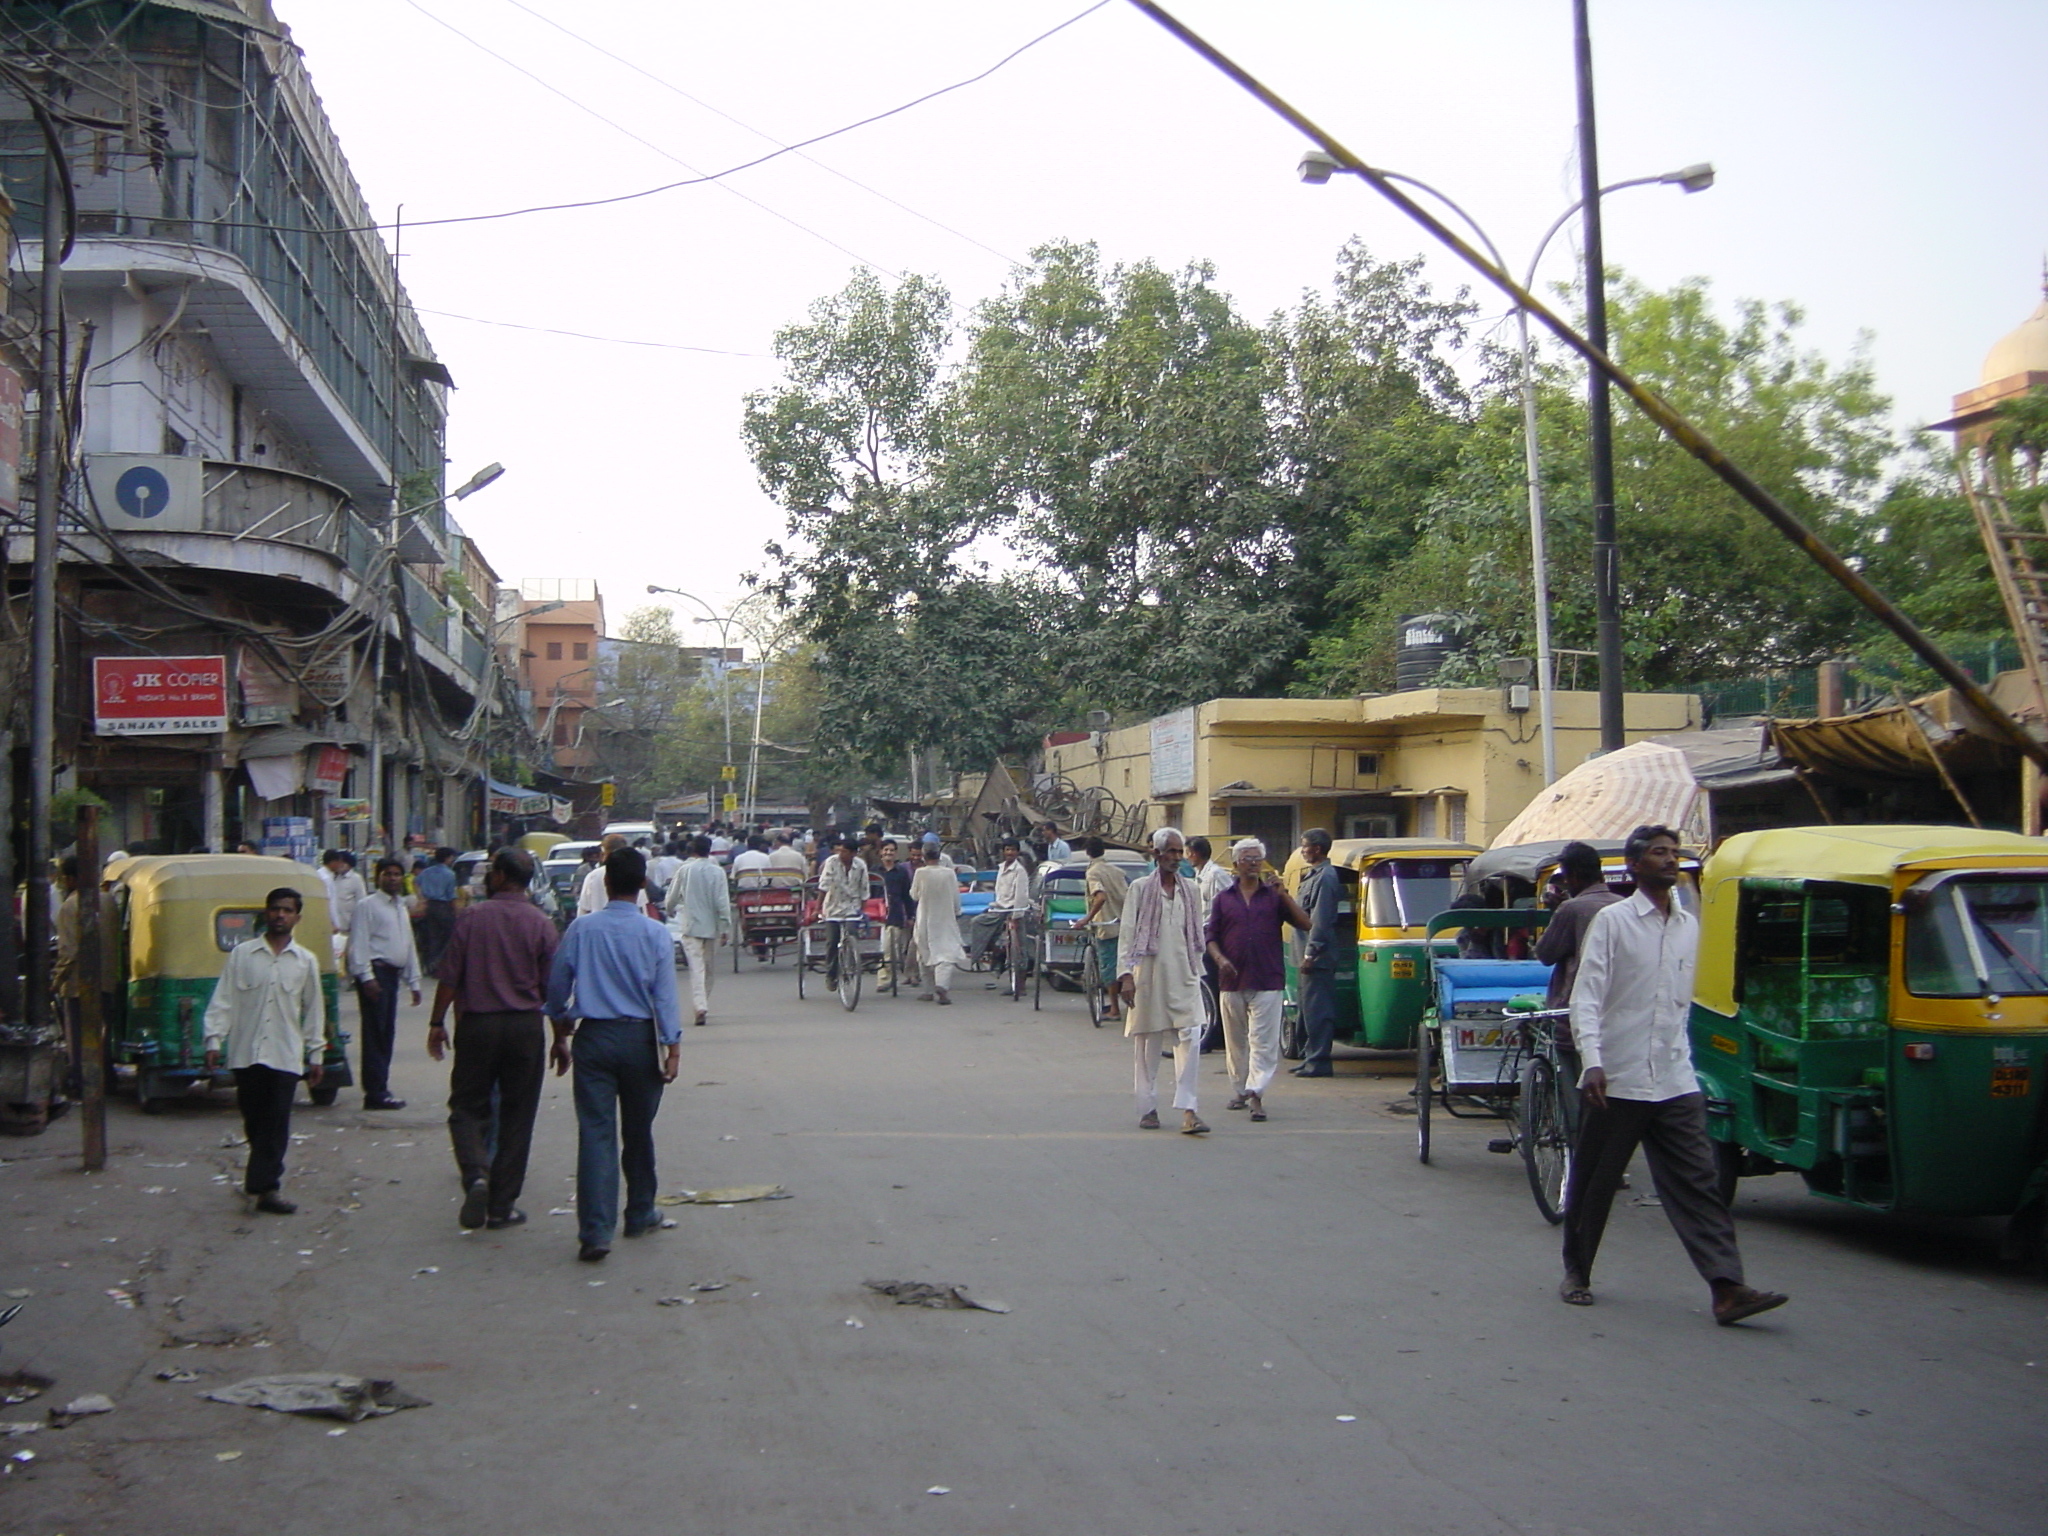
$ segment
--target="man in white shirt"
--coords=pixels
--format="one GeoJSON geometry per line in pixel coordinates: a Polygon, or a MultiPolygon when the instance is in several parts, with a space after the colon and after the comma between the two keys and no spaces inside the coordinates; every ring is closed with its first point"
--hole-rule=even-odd
{"type": "Polygon", "coordinates": [[[343,961],[356,907],[367,894],[366,884],[356,869],[356,857],[346,849],[330,849],[323,855],[322,878],[330,903],[330,932],[336,963],[343,961]]]}
{"type": "Polygon", "coordinates": [[[1030,906],[1030,875],[1022,860],[1020,845],[1015,838],[1005,838],[1000,845],[1000,861],[990,906],[976,918],[971,926],[970,954],[975,961],[981,961],[1011,917],[1024,913],[1030,906]]]}
{"type": "Polygon", "coordinates": [[[241,942],[229,954],[204,1016],[205,1063],[210,1072],[218,1070],[224,1059],[233,1073],[249,1151],[243,1187],[258,1212],[291,1215],[297,1206],[279,1196],[293,1102],[301,1076],[313,1088],[321,1082],[326,1033],[320,962],[291,936],[302,914],[303,898],[297,890],[280,887],[266,895],[262,936],[241,942]]]}
{"type": "Polygon", "coordinates": [[[786,872],[796,877],[800,881],[808,867],[804,854],[793,845],[787,831],[779,830],[772,836],[765,868],[779,872],[786,872]]]}
{"type": "Polygon", "coordinates": [[[729,941],[734,922],[727,876],[710,858],[710,840],[700,834],[689,841],[689,858],[681,865],[667,904],[670,930],[679,941],[689,970],[696,1026],[707,1022],[713,956],[719,946],[729,941]]]}
{"type": "Polygon", "coordinates": [[[662,850],[648,859],[646,875],[647,889],[654,899],[667,903],[667,890],[683,863],[678,844],[672,842],[663,846],[662,850]]]}
{"type": "Polygon", "coordinates": [[[365,1110],[394,1110],[406,1108],[405,1102],[390,1095],[388,1082],[395,1041],[400,986],[410,991],[413,1006],[420,1004],[420,971],[415,935],[404,894],[405,872],[402,860],[389,857],[379,860],[375,870],[377,889],[357,904],[350,937],[349,968],[357,983],[361,1012],[361,1060],[365,1110]]]}
{"type": "Polygon", "coordinates": [[[1671,895],[1679,877],[1680,839],[1666,826],[1644,825],[1631,832],[1623,851],[1637,890],[1633,896],[1600,909],[1587,927],[1571,999],[1572,1030],[1581,1058],[1582,1117],[1566,1197],[1561,1298],[1567,1305],[1592,1305],[1591,1272],[1614,1196],[1638,1144],[1642,1145],[1662,1207],[1700,1275],[1711,1287],[1713,1320],[1725,1326],[1784,1304],[1788,1297],[1747,1286],[1728,1206],[1720,1195],[1702,1095],[1692,1066],[1687,1028],[1698,934],[1697,920],[1671,895]]]}
{"type": "Polygon", "coordinates": [[[838,967],[843,955],[848,963],[859,964],[855,941],[847,934],[845,925],[864,921],[870,885],[868,866],[856,853],[857,839],[850,833],[834,845],[819,869],[820,921],[834,926],[827,980],[827,990],[837,987],[838,967]]]}
{"type": "MultiPolygon", "coordinates": [[[[611,900],[607,894],[603,861],[613,852],[628,848],[628,842],[622,834],[609,834],[601,842],[598,861],[583,878],[579,892],[577,916],[581,917],[605,910],[611,900]]],[[[644,886],[631,897],[637,911],[644,915],[647,911],[647,896],[644,886]]]]}
{"type": "Polygon", "coordinates": [[[746,850],[736,853],[729,868],[735,876],[752,871],[763,871],[769,869],[771,865],[766,839],[758,835],[748,837],[746,850]]]}

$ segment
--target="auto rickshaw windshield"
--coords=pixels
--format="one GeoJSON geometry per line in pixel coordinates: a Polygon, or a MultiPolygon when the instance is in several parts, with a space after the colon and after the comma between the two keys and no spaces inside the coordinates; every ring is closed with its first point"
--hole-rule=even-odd
{"type": "Polygon", "coordinates": [[[1363,926],[1377,928],[1403,928],[1419,926],[1453,905],[1467,861],[1460,859],[1393,859],[1374,862],[1364,869],[1365,903],[1363,926]]]}
{"type": "Polygon", "coordinates": [[[1931,892],[1924,901],[1906,903],[1906,979],[1909,992],[1928,997],[1972,997],[1986,995],[2048,995],[2048,875],[2020,878],[1968,877],[1949,880],[1931,892]]]}

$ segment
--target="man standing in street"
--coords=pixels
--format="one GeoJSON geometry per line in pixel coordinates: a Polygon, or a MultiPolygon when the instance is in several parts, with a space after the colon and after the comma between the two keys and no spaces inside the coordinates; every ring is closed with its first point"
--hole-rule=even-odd
{"type": "Polygon", "coordinates": [[[707,1024],[713,957],[719,947],[730,941],[733,917],[727,873],[712,861],[710,839],[700,834],[689,841],[688,855],[671,885],[668,905],[670,930],[680,942],[689,969],[695,1025],[707,1024]]]}
{"type": "Polygon", "coordinates": [[[1098,837],[1089,837],[1083,845],[1089,861],[1083,879],[1088,902],[1083,919],[1097,945],[1098,971],[1106,995],[1104,1019],[1113,1022],[1121,1017],[1116,980],[1121,921],[1130,883],[1123,869],[1107,860],[1107,845],[1098,837]]]}
{"type": "MultiPolygon", "coordinates": [[[[582,876],[578,897],[576,916],[587,916],[604,909],[610,902],[606,880],[604,861],[611,853],[630,847],[624,835],[614,833],[604,837],[587,873],[582,876]]],[[[644,887],[634,892],[635,911],[645,914],[647,909],[647,896],[644,887]]]]}
{"type": "Polygon", "coordinates": [[[1163,827],[1152,834],[1155,871],[1130,884],[1122,918],[1116,983],[1126,1014],[1126,1035],[1132,1042],[1134,1090],[1142,1129],[1159,1129],[1156,1082],[1158,1066],[1168,1035],[1175,1036],[1175,1108],[1182,1110],[1182,1134],[1199,1135],[1209,1130],[1197,1113],[1197,1084],[1200,1058],[1199,1039],[1204,1020],[1200,990],[1202,947],[1199,895],[1179,872],[1185,849],[1179,830],[1163,827]]]}
{"type": "Polygon", "coordinates": [[[279,1194],[289,1138],[290,1114],[300,1079],[317,1088],[326,1046],[325,1008],[319,960],[291,937],[304,908],[299,891],[280,886],[265,897],[263,935],[238,943],[228,956],[204,1016],[205,1063],[209,1072],[217,1071],[224,1060],[233,1073],[248,1146],[244,1188],[256,1211],[288,1216],[298,1208],[279,1194]]]}
{"type": "Polygon", "coordinates": [[[1332,1077],[1331,1057],[1336,1023],[1335,984],[1339,943],[1338,909],[1342,893],[1340,878],[1329,862],[1330,833],[1315,827],[1304,834],[1300,850],[1308,867],[1297,887],[1297,900],[1310,921],[1297,966],[1306,1048],[1304,1059],[1292,1072],[1299,1077],[1332,1077]]]}
{"type": "Polygon", "coordinates": [[[921,865],[912,878],[910,897],[914,909],[913,935],[924,983],[919,1001],[935,1001],[940,1005],[951,1005],[950,988],[955,967],[966,964],[966,954],[960,938],[958,886],[955,868],[943,862],[937,843],[920,844],[921,865]]]}
{"type": "Polygon", "coordinates": [[[558,935],[554,924],[528,897],[534,862],[525,851],[507,847],[494,855],[486,875],[486,898],[460,915],[440,965],[428,1035],[428,1055],[441,1062],[449,1041],[445,1021],[451,1004],[455,1007],[454,1060],[450,1078],[449,1127],[465,1195],[459,1219],[464,1229],[517,1227],[528,1219],[515,1205],[523,1187],[535,1116],[545,1076],[547,1047],[543,1010],[558,935]],[[488,1151],[495,1113],[495,1153],[488,1151]]]}
{"type": "Polygon", "coordinates": [[[603,865],[610,901],[603,910],[577,920],[565,931],[552,966],[546,1010],[553,1025],[552,1063],[558,1076],[575,1066],[573,1093],[578,1125],[577,1195],[580,1259],[592,1263],[606,1259],[619,1218],[619,1187],[622,1165],[626,1184],[624,1236],[636,1238],[659,1225],[653,1124],[665,1086],[679,1071],[681,1024],[671,939],[661,925],[646,917],[633,902],[644,886],[645,861],[637,851],[623,847],[610,854],[603,865]]]}
{"type": "Polygon", "coordinates": [[[680,845],[673,841],[663,845],[659,852],[649,856],[647,871],[648,893],[651,899],[663,903],[666,911],[668,902],[668,891],[683,863],[680,845]]]}
{"type": "Polygon", "coordinates": [[[456,912],[457,879],[453,866],[458,850],[444,846],[436,849],[432,861],[415,876],[415,890],[425,903],[420,929],[419,957],[423,969],[432,972],[453,929],[456,912]]]}
{"type": "Polygon", "coordinates": [[[1216,896],[1207,926],[1208,952],[1216,967],[1227,1067],[1234,1092],[1228,1110],[1247,1110],[1251,1121],[1267,1120],[1263,1097],[1277,1071],[1284,984],[1284,947],[1286,925],[1305,930],[1311,925],[1306,914],[1271,872],[1260,878],[1267,851],[1259,840],[1246,838],[1232,848],[1236,881],[1216,896]]]}
{"type": "Polygon", "coordinates": [[[1642,1145],[1662,1207],[1699,1274],[1710,1286],[1714,1321],[1728,1325],[1784,1304],[1788,1297],[1747,1286],[1730,1214],[1717,1186],[1713,1146],[1706,1127],[1704,1100],[1692,1066],[1687,1032],[1698,931],[1697,919],[1671,896],[1679,875],[1680,840],[1669,828],[1646,824],[1632,831],[1623,849],[1637,892],[1596,912],[1586,930],[1571,1000],[1573,1033],[1584,1064],[1580,1084],[1584,1104],[1566,1195],[1560,1299],[1570,1305],[1592,1305],[1590,1277],[1615,1192],[1638,1144],[1642,1145]]]}
{"type": "Polygon", "coordinates": [[[400,859],[389,857],[379,860],[375,870],[377,889],[357,905],[348,949],[350,969],[356,980],[361,1008],[361,1055],[365,1110],[403,1110],[405,1102],[390,1095],[388,1079],[395,1043],[400,986],[410,991],[413,1005],[420,1003],[420,967],[404,893],[405,871],[400,859]]]}
{"type": "Polygon", "coordinates": [[[355,855],[346,849],[330,849],[323,856],[323,878],[330,905],[330,929],[336,964],[340,966],[345,961],[347,941],[352,931],[354,913],[361,900],[367,895],[367,886],[357,870],[355,855]]]}
{"type": "MultiPolygon", "coordinates": [[[[1568,842],[1560,853],[1559,873],[1568,896],[1555,910],[1535,945],[1535,959],[1552,967],[1546,994],[1546,1010],[1568,1009],[1586,932],[1596,912],[1623,899],[1606,884],[1599,854],[1589,843],[1568,842]]],[[[1568,1087],[1572,1120],[1576,1121],[1576,1084],[1580,1065],[1569,1027],[1555,1031],[1560,1038],[1559,1053],[1568,1087]]]]}
{"type": "MultiPolygon", "coordinates": [[[[1233,870],[1214,860],[1210,840],[1203,836],[1195,836],[1187,840],[1188,859],[1194,883],[1201,899],[1201,918],[1205,935],[1217,895],[1234,883],[1235,876],[1233,870]]],[[[1219,1002],[1218,1016],[1206,1026],[1202,1044],[1204,1055],[1225,1046],[1224,1026],[1219,1002]]],[[[1213,994],[1220,999],[1221,989],[1214,957],[1204,953],[1204,974],[1213,994]]]]}

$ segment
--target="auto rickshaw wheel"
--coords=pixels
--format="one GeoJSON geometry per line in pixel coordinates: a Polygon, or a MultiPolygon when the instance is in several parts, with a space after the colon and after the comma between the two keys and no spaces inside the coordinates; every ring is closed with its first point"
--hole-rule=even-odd
{"type": "Polygon", "coordinates": [[[1418,1150],[1418,1160],[1424,1164],[1429,1162],[1433,1067],[1431,1032],[1426,1025],[1418,1030],[1416,1086],[1414,1091],[1418,1150]]]}
{"type": "Polygon", "coordinates": [[[1280,1047],[1280,1053],[1284,1059],[1298,1061],[1306,1056],[1305,1028],[1299,1006],[1291,1001],[1283,1001],[1280,1047]]]}

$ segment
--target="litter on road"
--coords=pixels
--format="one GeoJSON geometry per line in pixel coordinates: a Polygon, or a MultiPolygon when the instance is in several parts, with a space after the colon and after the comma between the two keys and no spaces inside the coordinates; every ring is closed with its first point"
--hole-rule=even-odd
{"type": "Polygon", "coordinates": [[[12,1438],[41,1431],[45,1427],[41,1421],[29,1420],[0,1421],[0,1439],[12,1438]]]}
{"type": "Polygon", "coordinates": [[[52,1427],[63,1428],[80,1418],[114,1412],[116,1404],[104,1394],[86,1394],[75,1399],[60,1409],[53,1408],[48,1412],[52,1427]]]}
{"type": "Polygon", "coordinates": [[[0,1375],[0,1404],[13,1405],[28,1401],[55,1385],[54,1379],[28,1370],[18,1370],[0,1375]]]}
{"type": "Polygon", "coordinates": [[[894,1298],[898,1305],[912,1305],[930,1308],[985,1311],[1004,1315],[1012,1310],[1008,1304],[997,1300],[975,1298],[965,1287],[956,1285],[940,1285],[904,1280],[867,1280],[862,1283],[869,1289],[894,1298]]]}
{"type": "Polygon", "coordinates": [[[188,1369],[178,1368],[166,1368],[155,1372],[155,1379],[165,1382],[181,1383],[199,1380],[199,1373],[188,1369]]]}
{"type": "Polygon", "coordinates": [[[656,1203],[661,1206],[702,1205],[729,1205],[767,1200],[778,1200],[792,1198],[782,1185],[750,1185],[703,1191],[682,1190],[670,1195],[659,1196],[656,1203]]]}
{"type": "Polygon", "coordinates": [[[323,1416],[355,1422],[411,1408],[430,1406],[430,1401],[400,1389],[392,1381],[331,1374],[287,1374],[251,1378],[235,1385],[198,1394],[204,1400],[293,1414],[323,1416]]]}

